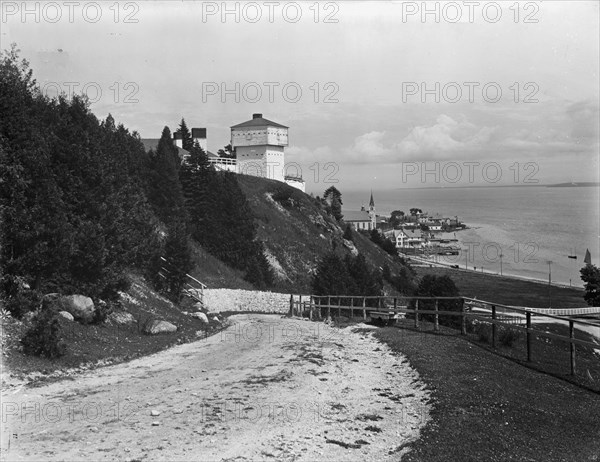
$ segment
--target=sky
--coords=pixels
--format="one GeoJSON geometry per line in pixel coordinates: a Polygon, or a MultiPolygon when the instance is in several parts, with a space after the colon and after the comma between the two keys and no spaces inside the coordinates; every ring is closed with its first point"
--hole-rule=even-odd
{"type": "Polygon", "coordinates": [[[500,2],[193,2],[189,1],[85,2],[31,2],[3,1],[0,38],[2,50],[16,42],[44,92],[52,97],[57,91],[87,93],[93,112],[103,120],[108,113],[143,138],[158,138],[165,124],[174,130],[184,116],[188,127],[207,127],[209,150],[214,152],[230,142],[230,126],[249,120],[254,112],[289,127],[289,145],[284,158],[291,174],[298,167],[307,183],[307,191],[319,194],[333,183],[340,190],[390,189],[412,187],[545,184],[599,180],[599,5],[598,1],[500,2]]]}

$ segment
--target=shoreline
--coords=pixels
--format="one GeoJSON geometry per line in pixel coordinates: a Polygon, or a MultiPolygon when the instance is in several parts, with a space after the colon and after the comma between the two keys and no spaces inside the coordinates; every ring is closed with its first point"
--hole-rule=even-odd
{"type": "Polygon", "coordinates": [[[550,284],[542,279],[506,273],[501,274],[488,270],[477,270],[461,267],[460,264],[454,263],[456,264],[437,262],[424,257],[410,255],[399,252],[399,255],[405,259],[411,264],[415,261],[422,264],[437,267],[452,269],[473,274],[483,274],[496,277],[516,280],[536,283],[540,285],[561,288],[585,290],[583,286],[575,285],[571,285],[559,282],[551,282],[550,284]],[[457,264],[458,268],[453,267],[457,264]]]}

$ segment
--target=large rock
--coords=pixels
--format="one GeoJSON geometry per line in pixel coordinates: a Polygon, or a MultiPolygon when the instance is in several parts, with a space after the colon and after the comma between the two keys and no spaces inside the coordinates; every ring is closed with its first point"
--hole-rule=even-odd
{"type": "Polygon", "coordinates": [[[144,325],[144,333],[151,335],[154,335],[164,333],[173,333],[177,331],[177,327],[171,323],[163,320],[154,320],[144,325]]]}
{"type": "Polygon", "coordinates": [[[94,316],[95,308],[94,304],[91,298],[81,295],[77,295],[63,296],[57,293],[51,293],[45,295],[42,300],[42,310],[51,310],[58,314],[62,311],[70,313],[74,319],[82,323],[88,323],[92,321],[94,316]]]}
{"type": "Polygon", "coordinates": [[[91,298],[81,295],[71,295],[62,297],[63,310],[69,312],[78,321],[84,323],[88,323],[93,320],[95,309],[94,304],[91,298]]]}
{"type": "Polygon", "coordinates": [[[208,324],[208,318],[206,314],[202,312],[196,312],[191,314],[192,317],[196,318],[205,323],[208,324]]]}
{"type": "Polygon", "coordinates": [[[135,318],[134,317],[131,313],[125,312],[112,312],[112,313],[108,315],[108,319],[118,324],[130,324],[135,322],[135,318]]]}

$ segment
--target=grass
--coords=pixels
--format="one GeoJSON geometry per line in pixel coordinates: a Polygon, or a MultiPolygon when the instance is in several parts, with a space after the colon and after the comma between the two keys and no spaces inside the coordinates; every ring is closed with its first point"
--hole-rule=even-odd
{"type": "Polygon", "coordinates": [[[133,285],[122,302],[123,307],[120,313],[129,313],[134,319],[133,323],[120,324],[110,319],[100,325],[84,325],[59,318],[62,329],[62,336],[67,345],[67,354],[54,360],[24,355],[20,348],[20,339],[28,327],[28,323],[18,321],[12,318],[3,321],[2,330],[3,362],[15,377],[22,378],[30,378],[32,373],[45,374],[35,381],[52,380],[66,377],[57,372],[80,368],[92,368],[102,365],[121,362],[154,353],[177,344],[197,340],[220,330],[220,324],[211,321],[207,327],[200,321],[185,314],[171,303],[151,290],[139,276],[132,275],[133,285]],[[177,332],[172,334],[148,335],[141,333],[141,328],[146,321],[153,318],[169,321],[178,327],[177,332]],[[199,330],[201,335],[196,335],[199,330]]]}
{"type": "MultiPolygon", "coordinates": [[[[458,288],[462,296],[514,306],[523,306],[539,308],[549,308],[548,285],[542,283],[469,271],[458,269],[435,267],[414,267],[419,278],[426,274],[431,274],[439,276],[446,275],[450,276],[458,288]]],[[[570,308],[583,307],[587,305],[583,298],[584,289],[557,287],[551,287],[552,307],[557,308],[570,308]]]]}
{"type": "Polygon", "coordinates": [[[459,337],[389,327],[378,330],[375,335],[398,353],[405,355],[432,392],[433,401],[432,420],[427,423],[419,440],[410,445],[412,450],[401,460],[430,462],[441,461],[568,461],[579,462],[600,460],[600,394],[582,388],[555,377],[537,372],[491,352],[459,337]]]}

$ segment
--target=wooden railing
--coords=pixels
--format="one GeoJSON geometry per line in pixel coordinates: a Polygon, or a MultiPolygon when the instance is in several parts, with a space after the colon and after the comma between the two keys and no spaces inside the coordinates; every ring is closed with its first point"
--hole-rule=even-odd
{"type": "Polygon", "coordinates": [[[576,345],[600,350],[600,343],[595,343],[575,337],[575,327],[580,326],[590,326],[598,329],[600,337],[600,324],[570,318],[553,314],[537,312],[533,309],[520,308],[464,297],[410,297],[346,296],[341,295],[314,296],[290,295],[290,314],[316,320],[332,318],[332,313],[340,318],[343,314],[350,318],[358,318],[365,321],[372,318],[371,314],[375,313],[375,319],[383,312],[402,315],[410,314],[414,319],[414,327],[418,329],[423,316],[433,317],[434,331],[440,331],[440,316],[460,317],[460,328],[462,336],[467,334],[467,319],[491,324],[491,345],[496,350],[499,336],[498,327],[518,330],[526,334],[527,361],[532,362],[532,341],[533,335],[563,341],[569,344],[570,352],[570,373],[575,376],[576,366],[576,345]],[[551,322],[560,322],[568,325],[569,335],[562,335],[532,327],[543,318],[550,318],[551,322]],[[457,310],[440,309],[440,301],[456,301],[457,310]]]}
{"type": "MultiPolygon", "coordinates": [[[[182,290],[183,294],[191,298],[197,302],[204,306],[204,290],[206,289],[206,285],[190,275],[185,273],[186,280],[184,283],[182,290]]],[[[164,258],[164,257],[160,257],[164,264],[159,274],[166,279],[166,275],[178,269],[164,258]]]]}

